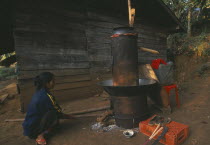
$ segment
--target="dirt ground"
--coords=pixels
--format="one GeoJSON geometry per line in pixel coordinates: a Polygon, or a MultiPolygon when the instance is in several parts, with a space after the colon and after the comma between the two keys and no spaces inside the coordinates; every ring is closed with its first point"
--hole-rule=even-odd
{"type": "MultiPolygon", "coordinates": [[[[169,116],[173,120],[190,126],[190,134],[186,141],[182,145],[210,145],[210,140],[209,136],[210,132],[210,75],[203,77],[197,77],[192,80],[186,82],[182,84],[182,89],[180,93],[181,103],[181,108],[177,109],[177,108],[173,106],[173,113],[169,116]]],[[[132,138],[128,139],[124,137],[121,130],[115,130],[108,132],[103,132],[99,133],[90,129],[91,124],[95,123],[96,117],[90,117],[88,118],[82,118],[73,121],[67,120],[62,121],[60,129],[50,138],[48,143],[51,145],[139,145],[144,143],[147,139],[147,137],[140,133],[138,133],[132,138]]],[[[8,99],[3,105],[0,105],[0,145],[31,145],[35,144],[34,140],[30,140],[22,135],[23,131],[22,129],[21,122],[4,122],[5,119],[20,118],[24,118],[24,114],[19,112],[19,98],[16,94],[15,85],[15,80],[11,81],[5,81],[0,83],[0,95],[7,93],[11,95],[16,96],[12,99],[8,99]]],[[[65,112],[75,111],[107,105],[108,101],[102,97],[97,96],[87,99],[79,100],[62,104],[65,112]]]]}

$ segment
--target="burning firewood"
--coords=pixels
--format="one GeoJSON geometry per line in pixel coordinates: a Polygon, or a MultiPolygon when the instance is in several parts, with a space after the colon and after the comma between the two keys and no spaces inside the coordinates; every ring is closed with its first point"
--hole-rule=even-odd
{"type": "Polygon", "coordinates": [[[101,115],[103,116],[99,116],[97,119],[97,122],[105,122],[109,117],[113,115],[113,111],[111,110],[110,110],[106,111],[106,112],[101,115]]]}

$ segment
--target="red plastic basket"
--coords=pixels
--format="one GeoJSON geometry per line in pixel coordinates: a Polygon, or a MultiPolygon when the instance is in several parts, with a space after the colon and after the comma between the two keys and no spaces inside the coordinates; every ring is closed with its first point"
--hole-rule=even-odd
{"type": "MultiPolygon", "coordinates": [[[[167,145],[180,145],[188,137],[189,133],[189,127],[190,126],[186,125],[173,121],[172,121],[168,124],[165,125],[169,128],[168,132],[165,135],[163,139],[160,140],[160,143],[167,145]]],[[[150,136],[155,129],[156,127],[156,125],[151,126],[147,124],[149,123],[149,122],[154,116],[144,121],[140,122],[139,127],[141,132],[146,135],[149,136],[150,136]]],[[[157,138],[161,133],[161,132],[155,136],[154,139],[158,139],[157,138]]]]}

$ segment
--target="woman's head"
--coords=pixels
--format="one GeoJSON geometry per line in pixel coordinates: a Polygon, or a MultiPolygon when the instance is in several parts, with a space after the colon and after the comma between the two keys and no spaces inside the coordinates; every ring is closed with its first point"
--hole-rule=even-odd
{"type": "Polygon", "coordinates": [[[34,83],[38,91],[39,90],[43,88],[49,89],[53,89],[55,84],[55,82],[54,75],[52,73],[48,72],[44,72],[40,74],[41,75],[36,76],[34,83]]]}

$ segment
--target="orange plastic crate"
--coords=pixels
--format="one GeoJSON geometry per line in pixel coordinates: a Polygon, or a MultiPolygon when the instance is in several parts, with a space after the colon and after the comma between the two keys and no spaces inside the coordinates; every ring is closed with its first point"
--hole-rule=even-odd
{"type": "MultiPolygon", "coordinates": [[[[180,145],[188,137],[189,133],[189,127],[190,126],[186,125],[173,121],[172,121],[168,124],[165,125],[169,128],[168,132],[165,134],[164,138],[159,141],[160,142],[163,144],[168,145],[180,145]]],[[[152,126],[148,125],[149,122],[154,116],[144,121],[140,122],[139,126],[140,132],[148,136],[151,136],[152,132],[154,131],[157,126],[158,125],[154,125],[152,126]]],[[[158,139],[157,138],[161,133],[161,132],[155,136],[154,139],[158,139]]]]}

